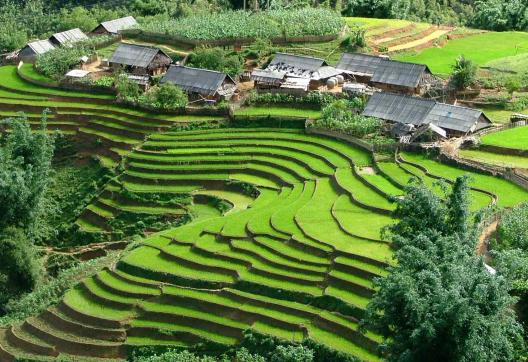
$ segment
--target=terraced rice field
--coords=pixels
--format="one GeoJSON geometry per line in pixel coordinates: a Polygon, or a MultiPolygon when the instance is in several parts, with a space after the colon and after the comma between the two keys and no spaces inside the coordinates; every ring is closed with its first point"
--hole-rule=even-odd
{"type": "MultiPolygon", "coordinates": [[[[176,132],[169,128],[182,117],[146,117],[122,108],[103,111],[109,105],[86,101],[66,110],[60,107],[66,100],[40,91],[43,98],[26,98],[29,105],[49,101],[57,105],[51,119],[61,128],[68,126],[79,140],[91,135],[105,140],[100,157],[107,157],[109,163],[121,163],[124,170],[88,207],[77,223],[88,232],[111,232],[111,221],[121,212],[172,217],[197,214],[193,222],[149,235],[137,248],[128,252],[115,266],[85,280],[67,293],[59,305],[0,332],[0,359],[20,358],[52,360],[59,355],[84,360],[123,360],[130,346],[167,345],[190,347],[200,343],[219,346],[233,346],[241,341],[245,330],[249,329],[289,341],[301,341],[308,338],[366,361],[377,361],[380,337],[371,332],[362,333],[357,326],[374,291],[373,278],[386,275],[386,267],[392,263],[391,244],[381,238],[381,228],[394,222],[390,215],[395,206],[389,198],[402,195],[404,185],[413,177],[421,178],[427,185],[435,185],[439,176],[452,180],[463,171],[416,154],[402,153],[399,162],[375,162],[369,152],[335,139],[306,133],[302,130],[261,128],[224,128],[176,132]],[[215,197],[226,201],[233,207],[225,213],[200,210],[204,205],[181,205],[156,202],[143,203],[127,198],[124,189],[139,194],[168,193],[215,197]],[[240,185],[251,185],[259,191],[253,194],[240,185]]],[[[497,202],[500,206],[510,206],[527,199],[528,193],[507,181],[474,173],[472,185],[473,209],[497,202]]],[[[7,115],[11,112],[9,100],[18,101],[17,96],[36,97],[33,93],[18,93],[6,87],[0,101],[0,111],[7,115]]],[[[36,115],[40,107],[24,108],[36,115]]],[[[5,72],[13,78],[17,73],[5,72]]]]}
{"type": "Polygon", "coordinates": [[[481,137],[481,144],[487,145],[510,149],[521,150],[528,150],[528,127],[517,127],[508,129],[498,132],[488,134],[481,137]]]}
{"type": "Polygon", "coordinates": [[[389,52],[393,52],[406,51],[426,47],[452,31],[454,29],[448,27],[442,28],[425,23],[418,23],[404,20],[392,19],[381,19],[359,18],[354,17],[352,18],[345,18],[349,26],[357,25],[366,29],[367,41],[374,47],[378,49],[384,49],[389,52]]]}

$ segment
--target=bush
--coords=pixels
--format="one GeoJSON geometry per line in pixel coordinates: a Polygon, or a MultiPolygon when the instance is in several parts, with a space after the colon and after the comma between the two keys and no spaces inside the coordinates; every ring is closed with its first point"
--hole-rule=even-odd
{"type": "Polygon", "coordinates": [[[288,94],[278,93],[260,93],[252,91],[246,101],[246,105],[255,105],[262,104],[266,105],[277,104],[300,104],[314,106],[317,108],[321,108],[332,103],[338,99],[342,99],[347,97],[347,95],[342,93],[311,92],[303,96],[296,96],[288,94]]]}
{"type": "Polygon", "coordinates": [[[476,79],[477,69],[477,65],[473,61],[466,59],[463,55],[458,58],[453,66],[453,70],[450,81],[454,88],[458,90],[462,90],[467,88],[475,83],[476,79]]]}
{"type": "Polygon", "coordinates": [[[162,110],[176,110],[185,108],[188,103],[188,98],[185,92],[174,84],[168,82],[158,86],[153,86],[150,90],[139,97],[137,101],[140,105],[162,110]]]}
{"type": "Polygon", "coordinates": [[[187,63],[188,66],[205,69],[214,70],[226,73],[232,77],[235,77],[242,73],[244,69],[244,60],[239,54],[227,52],[221,48],[215,48],[199,47],[190,54],[187,63]]]}
{"type": "Polygon", "coordinates": [[[357,109],[361,107],[362,103],[359,99],[355,101],[339,100],[325,107],[323,110],[321,119],[317,120],[313,123],[313,126],[325,128],[343,132],[359,138],[363,138],[369,135],[378,133],[383,125],[383,121],[379,119],[370,117],[365,117],[357,114],[357,109]]]}
{"type": "Polygon", "coordinates": [[[523,204],[518,206],[517,206],[503,217],[498,227],[498,231],[500,239],[500,244],[502,248],[517,248],[528,252],[528,204],[523,204]]]}
{"type": "Polygon", "coordinates": [[[367,46],[366,35],[366,29],[358,27],[353,27],[349,32],[345,38],[341,43],[341,46],[350,51],[355,51],[359,49],[365,48],[367,46]]]}

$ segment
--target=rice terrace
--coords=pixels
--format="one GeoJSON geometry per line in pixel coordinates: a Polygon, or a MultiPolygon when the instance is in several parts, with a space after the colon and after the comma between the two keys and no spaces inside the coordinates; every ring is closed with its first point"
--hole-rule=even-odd
{"type": "Polygon", "coordinates": [[[407,5],[369,0],[332,2],[183,0],[85,1],[0,0],[0,292],[0,361],[265,362],[452,361],[527,361],[528,275],[528,6],[514,1],[410,1],[407,5]]]}

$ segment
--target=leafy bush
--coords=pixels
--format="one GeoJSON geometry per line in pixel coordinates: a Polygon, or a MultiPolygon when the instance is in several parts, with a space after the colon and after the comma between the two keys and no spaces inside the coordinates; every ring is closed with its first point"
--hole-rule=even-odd
{"type": "Polygon", "coordinates": [[[359,138],[363,138],[371,134],[375,134],[379,132],[383,124],[383,121],[379,119],[370,117],[365,117],[357,114],[356,111],[362,103],[359,100],[354,102],[345,100],[339,100],[323,108],[322,117],[314,122],[311,126],[325,128],[343,132],[359,138]]]}
{"type": "Polygon", "coordinates": [[[450,81],[454,88],[458,90],[462,90],[467,88],[475,83],[477,71],[477,66],[474,62],[470,60],[465,58],[464,56],[459,56],[456,60],[453,66],[453,70],[450,81]]]}
{"type": "Polygon", "coordinates": [[[188,96],[182,89],[171,83],[167,82],[159,86],[155,86],[146,92],[137,99],[138,104],[140,105],[162,110],[173,110],[182,109],[186,107],[188,103],[188,96]]]}
{"type": "Polygon", "coordinates": [[[92,84],[97,85],[95,86],[105,87],[109,88],[113,86],[115,80],[114,77],[110,76],[104,76],[100,78],[92,81],[92,84]]]}
{"type": "Polygon", "coordinates": [[[528,97],[526,96],[522,96],[524,97],[520,97],[512,99],[511,101],[507,103],[505,108],[508,110],[517,112],[522,111],[528,108],[528,97]]]}
{"type": "Polygon", "coordinates": [[[243,72],[244,68],[244,59],[239,54],[228,52],[220,48],[215,48],[199,47],[190,54],[186,65],[198,68],[220,71],[225,73],[233,77],[235,77],[243,72]]]}
{"type": "Polygon", "coordinates": [[[341,42],[341,46],[348,50],[353,51],[367,47],[366,34],[366,29],[358,27],[353,27],[348,33],[344,40],[341,42]]]}
{"type": "Polygon", "coordinates": [[[204,14],[182,18],[162,21],[158,18],[146,20],[141,26],[141,30],[156,33],[179,36],[190,39],[205,40],[251,38],[267,39],[286,36],[288,37],[310,35],[319,35],[338,34],[345,24],[339,13],[330,10],[321,8],[301,8],[286,10],[272,10],[253,13],[242,11],[230,11],[219,13],[204,14]]]}
{"type": "Polygon", "coordinates": [[[502,219],[498,227],[498,231],[500,239],[500,245],[505,248],[517,248],[528,252],[528,204],[524,204],[514,207],[511,212],[507,213],[502,219]]]}

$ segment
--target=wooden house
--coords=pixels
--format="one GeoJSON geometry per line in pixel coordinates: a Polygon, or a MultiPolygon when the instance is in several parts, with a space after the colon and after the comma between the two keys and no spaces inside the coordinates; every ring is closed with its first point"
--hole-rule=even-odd
{"type": "Polygon", "coordinates": [[[58,33],[53,34],[48,40],[55,46],[66,46],[82,41],[89,39],[86,34],[82,32],[79,28],[75,28],[70,30],[58,33]]]}
{"type": "Polygon", "coordinates": [[[39,40],[28,43],[24,48],[22,48],[18,54],[18,59],[26,63],[32,63],[36,61],[37,56],[44,54],[51,50],[55,48],[51,42],[47,40],[39,40]]]}
{"type": "Polygon", "coordinates": [[[187,93],[192,100],[202,100],[208,102],[214,102],[222,100],[229,100],[236,93],[237,85],[235,81],[228,75],[221,72],[204,69],[195,68],[177,65],[171,65],[169,69],[161,81],[161,83],[169,82],[179,87],[187,93]]]}
{"type": "Polygon", "coordinates": [[[109,60],[109,65],[115,70],[121,69],[128,73],[138,75],[148,75],[152,76],[164,74],[173,60],[164,52],[158,48],[151,47],[132,44],[121,43],[114,52],[109,60]]]}
{"type": "Polygon", "coordinates": [[[387,92],[393,92],[407,94],[423,94],[436,79],[426,65],[391,60],[386,57],[357,53],[344,53],[336,67],[336,68],[353,78],[356,82],[365,83],[387,92]]]}
{"type": "Polygon", "coordinates": [[[120,31],[124,30],[129,29],[137,25],[136,19],[132,16],[127,16],[129,17],[125,17],[108,21],[103,22],[98,25],[91,33],[93,35],[118,35],[120,31]]]}
{"type": "MultiPolygon", "coordinates": [[[[447,137],[456,137],[466,135],[491,126],[492,124],[491,120],[480,110],[437,102],[433,100],[392,93],[378,92],[371,96],[363,112],[364,116],[379,118],[394,124],[398,123],[410,125],[417,129],[422,126],[430,124],[442,129],[447,137]]],[[[436,127],[429,127],[434,131],[436,127]]]]}

